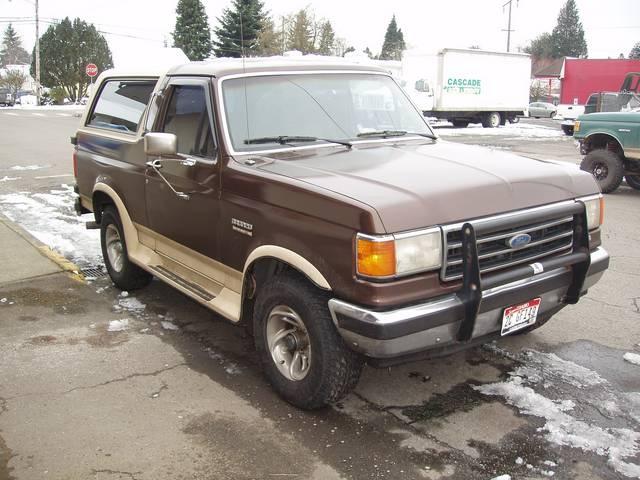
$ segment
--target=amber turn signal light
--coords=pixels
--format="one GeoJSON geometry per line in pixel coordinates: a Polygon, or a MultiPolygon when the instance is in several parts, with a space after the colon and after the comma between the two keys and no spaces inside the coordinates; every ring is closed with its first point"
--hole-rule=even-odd
{"type": "Polygon", "coordinates": [[[393,239],[388,240],[372,240],[365,237],[357,236],[357,270],[358,274],[370,277],[386,277],[395,275],[396,271],[395,243],[393,239]]]}

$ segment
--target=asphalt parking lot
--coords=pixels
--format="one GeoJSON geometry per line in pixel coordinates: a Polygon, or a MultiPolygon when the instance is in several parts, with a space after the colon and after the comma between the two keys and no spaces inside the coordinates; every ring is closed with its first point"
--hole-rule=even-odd
{"type": "MultiPolygon", "coordinates": [[[[541,329],[449,357],[381,370],[366,369],[357,390],[340,403],[320,412],[302,412],[280,401],[261,376],[251,337],[157,280],[140,292],[119,292],[102,272],[97,231],[87,231],[72,211],[71,136],[79,120],[71,109],[33,111],[4,109],[0,111],[0,127],[5,145],[0,152],[0,212],[3,222],[36,246],[47,245],[78,266],[82,276],[62,271],[60,258],[25,258],[38,274],[0,282],[0,479],[171,479],[370,478],[489,479],[508,474],[513,479],[640,479],[640,366],[628,360],[640,354],[640,253],[634,247],[640,234],[640,192],[624,186],[608,196],[603,240],[612,260],[605,277],[578,305],[566,308],[541,329]]],[[[512,151],[534,158],[580,163],[573,139],[563,135],[555,121],[524,119],[520,123],[493,130],[438,128],[437,133],[445,140],[512,151]]]]}

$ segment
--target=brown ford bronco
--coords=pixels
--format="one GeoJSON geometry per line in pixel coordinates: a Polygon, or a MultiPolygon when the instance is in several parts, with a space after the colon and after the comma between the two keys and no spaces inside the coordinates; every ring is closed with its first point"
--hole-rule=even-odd
{"type": "Polygon", "coordinates": [[[101,75],[73,142],[79,212],[93,212],[96,220],[87,226],[99,228],[106,267],[115,285],[126,290],[142,288],[154,275],[230,321],[250,325],[266,375],[279,394],[294,405],[312,410],[337,400],[356,385],[364,362],[380,366],[446,354],[509,334],[527,332],[543,324],[567,304],[573,304],[600,279],[610,260],[601,245],[602,197],[592,176],[571,165],[522,158],[505,152],[441,142],[388,72],[370,66],[270,59],[186,64],[163,74],[108,71],[101,75]]]}

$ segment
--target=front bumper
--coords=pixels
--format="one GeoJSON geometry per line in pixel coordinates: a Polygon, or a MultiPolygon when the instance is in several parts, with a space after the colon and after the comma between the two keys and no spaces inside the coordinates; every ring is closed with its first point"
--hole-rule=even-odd
{"type": "Polygon", "coordinates": [[[392,359],[410,359],[415,356],[435,356],[451,352],[500,336],[504,309],[509,306],[525,302],[538,296],[542,299],[538,313],[538,321],[544,321],[569,303],[573,303],[601,278],[609,263],[609,255],[603,248],[599,247],[589,253],[575,253],[552,258],[547,261],[525,266],[507,276],[501,274],[483,278],[477,308],[470,313],[468,298],[459,293],[443,296],[424,303],[388,311],[376,311],[356,306],[334,298],[329,301],[329,308],[334,322],[339,332],[351,348],[373,359],[383,360],[375,363],[382,365],[394,363],[392,359]],[[470,333],[461,340],[461,331],[466,329],[470,333]],[[580,277],[576,281],[576,273],[585,268],[580,277]],[[571,293],[577,286],[577,293],[571,293]]]}

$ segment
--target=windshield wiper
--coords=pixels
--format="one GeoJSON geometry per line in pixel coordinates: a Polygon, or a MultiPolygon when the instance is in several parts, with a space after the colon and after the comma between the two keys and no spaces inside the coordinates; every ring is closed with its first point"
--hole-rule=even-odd
{"type": "Polygon", "coordinates": [[[243,143],[248,145],[255,144],[277,143],[284,145],[294,142],[310,142],[321,141],[343,145],[351,149],[352,145],[350,142],[339,140],[322,138],[310,136],[291,136],[285,135],[283,136],[259,137],[260,138],[245,139],[243,143]]]}
{"type": "Polygon", "coordinates": [[[424,137],[436,140],[437,138],[435,135],[427,133],[412,132],[401,130],[382,130],[378,131],[363,132],[358,134],[357,137],[361,138],[364,137],[384,137],[382,138],[396,137],[408,135],[415,135],[424,137]]]}

